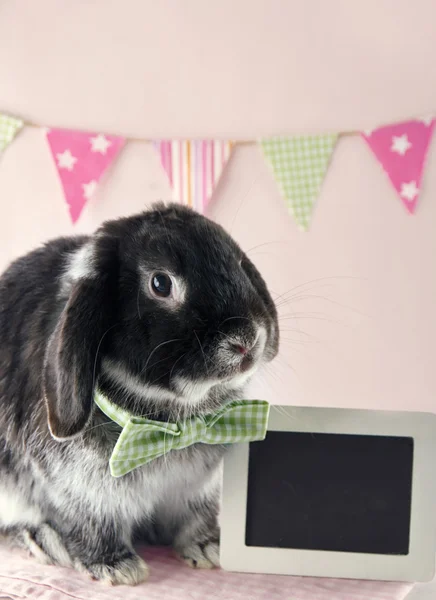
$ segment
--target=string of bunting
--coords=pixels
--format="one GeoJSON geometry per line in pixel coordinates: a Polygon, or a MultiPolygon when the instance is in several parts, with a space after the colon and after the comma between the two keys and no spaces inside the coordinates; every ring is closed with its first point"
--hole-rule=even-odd
{"type": "MultiPolygon", "coordinates": [[[[297,136],[277,136],[243,142],[239,141],[206,139],[170,140],[143,140],[153,143],[173,192],[173,200],[191,206],[200,212],[204,213],[236,144],[247,143],[257,143],[270,167],[286,205],[299,227],[304,231],[309,228],[313,210],[334,151],[339,135],[350,132],[297,136]]],[[[92,199],[100,180],[115,160],[128,139],[120,136],[56,128],[41,128],[45,134],[73,224],[78,220],[86,203],[92,199]]],[[[416,210],[421,191],[422,181],[426,160],[436,121],[434,116],[395,123],[356,133],[362,137],[380,164],[407,211],[413,215],[416,210]]],[[[7,114],[0,113],[0,154],[8,147],[24,126],[34,127],[38,126],[7,114]]]]}

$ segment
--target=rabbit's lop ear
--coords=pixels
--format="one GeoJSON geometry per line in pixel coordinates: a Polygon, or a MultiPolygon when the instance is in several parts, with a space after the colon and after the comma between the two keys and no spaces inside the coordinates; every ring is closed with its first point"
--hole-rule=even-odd
{"type": "Polygon", "coordinates": [[[44,381],[44,392],[48,415],[48,423],[51,434],[58,439],[67,439],[81,433],[85,427],[90,415],[93,401],[95,383],[100,369],[102,345],[107,334],[114,324],[114,304],[116,296],[116,280],[113,259],[109,264],[103,265],[101,259],[89,277],[82,277],[73,283],[68,301],[58,320],[57,325],[49,341],[46,352],[43,377],[44,381]]]}

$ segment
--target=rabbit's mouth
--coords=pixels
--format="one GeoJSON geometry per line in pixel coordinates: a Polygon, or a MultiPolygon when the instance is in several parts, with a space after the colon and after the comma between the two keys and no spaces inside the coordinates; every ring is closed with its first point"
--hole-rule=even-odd
{"type": "Polygon", "coordinates": [[[216,349],[210,362],[209,367],[207,375],[200,379],[186,376],[176,376],[171,383],[180,401],[192,405],[196,405],[212,397],[228,396],[231,391],[241,391],[245,385],[258,369],[264,357],[266,341],[266,330],[261,326],[250,343],[240,338],[226,338],[216,349]]]}
{"type": "Polygon", "coordinates": [[[249,353],[244,356],[242,360],[239,368],[240,372],[245,372],[249,370],[253,365],[255,360],[253,353],[249,353]]]}

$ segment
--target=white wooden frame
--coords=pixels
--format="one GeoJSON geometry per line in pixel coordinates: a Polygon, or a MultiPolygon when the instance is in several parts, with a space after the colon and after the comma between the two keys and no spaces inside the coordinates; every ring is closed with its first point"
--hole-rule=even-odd
{"type": "Polygon", "coordinates": [[[227,454],[224,463],[223,491],[221,519],[221,563],[224,569],[232,571],[378,580],[403,581],[430,581],[435,573],[436,531],[436,415],[424,413],[294,407],[271,407],[268,429],[272,431],[281,431],[409,437],[414,438],[414,450],[409,554],[400,556],[291,549],[249,547],[245,545],[245,533],[248,475],[249,444],[235,444],[227,454]]]}

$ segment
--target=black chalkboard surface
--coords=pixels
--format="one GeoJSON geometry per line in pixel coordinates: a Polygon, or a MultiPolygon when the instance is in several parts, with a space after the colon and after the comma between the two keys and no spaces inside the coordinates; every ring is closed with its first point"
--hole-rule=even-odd
{"type": "Polygon", "coordinates": [[[414,440],[410,437],[335,434],[277,431],[269,431],[264,441],[250,444],[245,539],[246,546],[285,548],[394,555],[408,555],[409,547],[414,440]]]}

